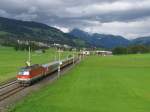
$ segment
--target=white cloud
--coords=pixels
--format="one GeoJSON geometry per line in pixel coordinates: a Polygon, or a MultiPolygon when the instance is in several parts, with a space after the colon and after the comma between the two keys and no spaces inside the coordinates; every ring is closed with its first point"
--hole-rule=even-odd
{"type": "Polygon", "coordinates": [[[13,18],[18,19],[26,20],[31,21],[29,20],[35,21],[42,22],[60,29],[65,32],[67,32],[71,29],[74,28],[78,28],[83,29],[90,32],[105,33],[109,33],[113,34],[126,36],[128,38],[134,38],[138,36],[149,35],[150,21],[150,0],[0,0],[0,16],[13,18]]]}
{"type": "Polygon", "coordinates": [[[1,9],[0,10],[0,15],[6,17],[10,16],[9,15],[7,12],[1,9]]]}
{"type": "Polygon", "coordinates": [[[56,26],[52,26],[54,27],[61,30],[62,31],[66,33],[69,32],[69,28],[56,26]]]}
{"type": "Polygon", "coordinates": [[[112,34],[125,36],[127,38],[131,39],[141,36],[146,36],[150,35],[149,28],[150,30],[150,17],[148,18],[146,18],[142,20],[130,22],[123,22],[113,21],[115,22],[101,23],[96,25],[90,26],[84,29],[86,31],[92,31],[93,33],[100,32],[98,33],[112,34]]]}
{"type": "Polygon", "coordinates": [[[27,21],[30,21],[37,18],[38,16],[35,14],[31,14],[23,13],[19,15],[16,15],[14,18],[27,21]]]}
{"type": "Polygon", "coordinates": [[[81,16],[90,15],[100,14],[111,13],[123,11],[138,10],[146,9],[150,9],[150,1],[146,0],[142,0],[144,1],[137,1],[133,2],[125,1],[118,1],[110,3],[97,3],[89,4],[85,6],[80,5],[78,6],[70,7],[66,8],[66,11],[70,14],[71,14],[70,16],[74,17],[78,16],[77,17],[81,16]]]}
{"type": "Polygon", "coordinates": [[[28,13],[36,13],[36,11],[38,11],[37,7],[32,6],[32,7],[29,8],[28,13]]]}

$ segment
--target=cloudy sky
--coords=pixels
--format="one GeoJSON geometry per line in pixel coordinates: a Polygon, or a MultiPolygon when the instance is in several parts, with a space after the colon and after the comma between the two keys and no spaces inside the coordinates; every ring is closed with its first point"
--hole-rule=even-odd
{"type": "Polygon", "coordinates": [[[32,21],[36,21],[48,24],[48,25],[56,27],[66,32],[74,28],[79,28],[81,29],[92,33],[97,32],[97,33],[112,34],[125,36],[125,37],[130,39],[142,36],[145,36],[150,35],[150,0],[0,0],[0,16],[24,20],[32,21]]]}

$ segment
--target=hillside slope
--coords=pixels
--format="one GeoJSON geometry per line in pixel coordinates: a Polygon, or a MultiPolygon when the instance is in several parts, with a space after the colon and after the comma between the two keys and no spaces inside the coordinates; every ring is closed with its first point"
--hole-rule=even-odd
{"type": "Polygon", "coordinates": [[[148,45],[149,47],[150,43],[150,36],[146,36],[148,37],[140,37],[133,40],[132,39],[132,44],[135,45],[148,45]]]}
{"type": "Polygon", "coordinates": [[[3,40],[18,40],[16,39],[24,40],[28,40],[41,41],[50,43],[54,43],[65,44],[74,45],[74,43],[69,35],[68,35],[57,29],[41,23],[25,21],[11,19],[5,18],[0,17],[0,39],[3,40]]]}
{"type": "Polygon", "coordinates": [[[143,37],[132,40],[129,40],[121,36],[106,34],[101,34],[97,33],[91,34],[87,32],[83,31],[79,29],[74,29],[70,32],[69,33],[65,33],[61,31],[60,30],[41,23],[29,21],[24,21],[11,19],[0,17],[0,43],[4,42],[8,42],[12,43],[13,41],[22,40],[27,40],[38,41],[47,43],[51,44],[55,43],[62,44],[66,44],[71,46],[82,47],[94,47],[111,49],[119,46],[123,46],[125,47],[129,45],[150,45],[150,37],[143,37]]]}
{"type": "Polygon", "coordinates": [[[81,39],[82,40],[86,41],[89,45],[99,47],[109,48],[113,48],[119,46],[125,46],[129,45],[130,41],[121,36],[112,35],[100,34],[96,33],[92,34],[90,34],[87,32],[85,32],[81,30],[77,29],[73,29],[70,33],[70,35],[72,35],[81,39]]]}

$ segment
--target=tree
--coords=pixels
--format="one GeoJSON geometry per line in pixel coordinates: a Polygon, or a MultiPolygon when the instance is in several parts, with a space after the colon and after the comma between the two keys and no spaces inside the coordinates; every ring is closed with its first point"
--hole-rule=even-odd
{"type": "Polygon", "coordinates": [[[150,50],[149,48],[143,45],[134,45],[136,46],[132,46],[128,47],[128,53],[131,54],[144,53],[148,53],[150,50]]]}
{"type": "Polygon", "coordinates": [[[113,49],[113,54],[127,54],[128,52],[127,48],[123,47],[117,47],[113,49]]]}

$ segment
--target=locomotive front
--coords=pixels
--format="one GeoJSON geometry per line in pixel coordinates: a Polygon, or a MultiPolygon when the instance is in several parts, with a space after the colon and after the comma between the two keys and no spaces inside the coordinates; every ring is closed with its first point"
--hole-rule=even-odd
{"type": "Polygon", "coordinates": [[[35,64],[37,65],[28,66],[24,68],[21,68],[20,72],[18,73],[17,78],[18,81],[21,85],[26,86],[27,84],[27,86],[32,84],[33,83],[37,80],[43,77],[44,76],[44,72],[45,72],[43,67],[39,65],[35,64]]]}
{"type": "Polygon", "coordinates": [[[31,79],[30,70],[31,69],[24,67],[26,68],[21,68],[21,69],[17,76],[17,79],[20,84],[30,84],[31,79]]]}

